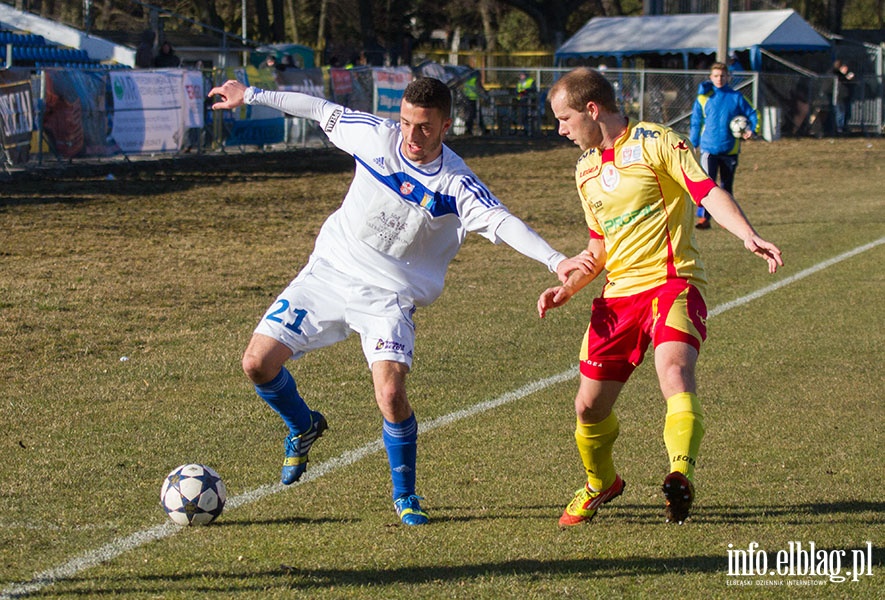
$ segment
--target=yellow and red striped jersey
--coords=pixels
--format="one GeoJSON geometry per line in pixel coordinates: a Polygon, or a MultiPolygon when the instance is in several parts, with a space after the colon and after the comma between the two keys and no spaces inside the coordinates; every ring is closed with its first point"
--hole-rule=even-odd
{"type": "Polygon", "coordinates": [[[715,185],[698,163],[688,139],[668,127],[653,123],[631,120],[624,134],[615,141],[614,147],[601,152],[596,148],[585,151],[576,164],[576,181],[591,236],[604,239],[607,256],[606,264],[607,280],[603,294],[608,297],[627,296],[656,287],[673,278],[687,279],[704,294],[706,276],[694,237],[694,218],[696,207],[715,185]]]}

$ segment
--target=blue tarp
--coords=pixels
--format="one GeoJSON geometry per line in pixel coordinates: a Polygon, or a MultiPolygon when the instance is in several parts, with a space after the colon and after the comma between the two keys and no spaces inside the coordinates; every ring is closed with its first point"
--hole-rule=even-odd
{"type": "MultiPolygon", "coordinates": [[[[555,52],[556,65],[567,65],[570,59],[583,59],[593,57],[614,57],[620,67],[623,58],[648,54],[681,54],[686,58],[693,54],[716,54],[719,42],[719,15],[715,13],[700,14],[624,17],[599,17],[591,19],[555,52]]],[[[778,51],[830,51],[830,44],[793,10],[783,10],[736,12],[731,13],[729,51],[750,51],[751,69],[758,70],[761,65],[761,50],[778,51]]]]}

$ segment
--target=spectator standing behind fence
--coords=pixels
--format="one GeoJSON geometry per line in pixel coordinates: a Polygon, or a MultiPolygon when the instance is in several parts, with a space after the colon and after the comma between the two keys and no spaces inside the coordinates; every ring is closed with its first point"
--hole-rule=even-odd
{"type": "Polygon", "coordinates": [[[154,61],[154,42],[156,36],[154,30],[145,30],[141,36],[141,40],[136,50],[135,59],[135,68],[152,68],[154,61]]]}
{"type": "Polygon", "coordinates": [[[482,99],[486,96],[486,92],[479,80],[479,71],[473,71],[469,77],[463,83],[462,90],[465,100],[464,104],[465,112],[465,133],[469,135],[474,134],[474,125],[478,120],[479,134],[484,134],[488,133],[485,127],[482,111],[480,104],[482,99]]]}
{"type": "MultiPolygon", "coordinates": [[[[754,133],[758,133],[760,125],[757,111],[743,95],[728,85],[729,75],[727,66],[723,63],[717,62],[712,65],[709,80],[702,83],[693,106],[690,128],[690,141],[701,153],[701,165],[713,181],[718,181],[723,189],[733,195],[733,185],[742,139],[749,139],[754,133]],[[745,132],[739,137],[732,133],[730,123],[736,116],[745,116],[749,122],[745,132]]],[[[698,218],[696,225],[697,229],[710,229],[711,219],[706,209],[701,206],[697,210],[698,218]]]]}
{"type": "Polygon", "coordinates": [[[154,66],[158,68],[172,68],[179,67],[181,62],[179,57],[176,55],[172,46],[169,41],[164,41],[157,56],[154,60],[154,66]]]}
{"type": "Polygon", "coordinates": [[[518,110],[520,124],[525,135],[530,135],[533,133],[534,115],[537,108],[537,97],[534,78],[524,72],[520,72],[517,84],[518,110]]]}
{"type": "Polygon", "coordinates": [[[850,117],[852,94],[852,87],[855,74],[850,71],[849,67],[840,60],[835,60],[833,68],[833,73],[836,87],[834,99],[835,109],[835,120],[836,132],[840,134],[844,132],[850,117]]]}
{"type": "Polygon", "coordinates": [[[524,72],[520,72],[517,84],[517,93],[520,99],[525,97],[535,90],[535,79],[524,72]]]}

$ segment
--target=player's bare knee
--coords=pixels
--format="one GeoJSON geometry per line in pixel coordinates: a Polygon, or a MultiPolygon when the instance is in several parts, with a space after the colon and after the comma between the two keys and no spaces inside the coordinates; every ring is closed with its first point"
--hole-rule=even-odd
{"type": "Polygon", "coordinates": [[[405,389],[392,384],[386,385],[376,386],[375,394],[377,403],[385,419],[391,422],[401,422],[409,418],[412,414],[412,410],[405,393],[405,389]]]}
{"type": "Polygon", "coordinates": [[[684,392],[685,391],[694,392],[696,387],[694,365],[673,363],[662,366],[658,369],[659,383],[664,396],[668,397],[674,393],[684,392]]]}
{"type": "Polygon", "coordinates": [[[255,384],[262,384],[272,380],[276,373],[271,373],[271,367],[261,357],[247,351],[242,358],[242,368],[247,377],[255,384]]]}

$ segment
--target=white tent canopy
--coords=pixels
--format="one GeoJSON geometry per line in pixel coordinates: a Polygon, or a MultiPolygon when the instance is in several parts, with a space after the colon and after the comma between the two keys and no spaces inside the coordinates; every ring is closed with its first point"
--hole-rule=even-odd
{"type": "MultiPolygon", "coordinates": [[[[614,57],[620,66],[624,57],[648,54],[682,54],[687,65],[689,54],[716,54],[719,41],[719,15],[714,13],[699,14],[625,17],[599,17],[591,19],[555,52],[556,64],[561,65],[574,58],[582,59],[590,57],[614,57]]],[[[734,12],[730,14],[730,30],[729,51],[749,50],[752,70],[760,70],[762,50],[779,51],[830,51],[830,44],[792,9],[764,11],[734,12]]]]}

